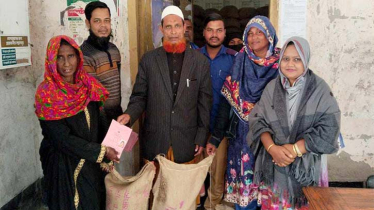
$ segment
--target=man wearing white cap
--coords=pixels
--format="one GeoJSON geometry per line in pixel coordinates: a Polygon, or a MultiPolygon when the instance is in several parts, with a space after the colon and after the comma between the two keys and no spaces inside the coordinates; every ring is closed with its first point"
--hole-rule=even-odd
{"type": "Polygon", "coordinates": [[[127,124],[132,125],[145,111],[145,116],[142,137],[140,142],[144,158],[147,160],[153,160],[156,155],[161,153],[165,154],[170,159],[178,163],[190,163],[194,162],[194,158],[201,153],[205,145],[209,129],[210,111],[212,103],[212,94],[209,63],[205,56],[198,52],[186,46],[186,41],[184,37],[185,29],[184,19],[182,11],[177,6],[169,6],[164,9],[162,13],[160,29],[163,34],[163,46],[144,54],[140,62],[138,72],[128,107],[124,114],[118,117],[118,121],[122,124],[127,124]]]}

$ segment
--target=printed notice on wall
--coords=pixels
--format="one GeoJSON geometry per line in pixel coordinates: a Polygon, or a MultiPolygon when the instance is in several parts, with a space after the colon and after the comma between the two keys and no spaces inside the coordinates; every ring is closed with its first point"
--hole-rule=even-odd
{"type": "Polygon", "coordinates": [[[20,0],[14,1],[0,0],[0,69],[12,68],[22,66],[31,65],[31,50],[29,44],[29,23],[28,4],[28,0],[20,0]]]}
{"type": "Polygon", "coordinates": [[[282,46],[285,41],[289,38],[293,36],[298,36],[306,38],[307,33],[306,29],[307,19],[307,0],[283,0],[279,1],[280,7],[280,17],[279,24],[280,33],[279,40],[280,46],[282,46]]]}

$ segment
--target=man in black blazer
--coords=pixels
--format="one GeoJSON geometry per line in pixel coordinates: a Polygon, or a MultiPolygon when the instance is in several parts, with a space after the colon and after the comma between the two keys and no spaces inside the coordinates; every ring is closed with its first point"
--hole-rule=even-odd
{"type": "Polygon", "coordinates": [[[184,19],[182,11],[177,6],[168,6],[163,10],[160,29],[164,35],[163,40],[163,46],[146,53],[142,58],[140,62],[138,72],[128,107],[124,114],[118,117],[118,121],[122,124],[132,124],[145,112],[144,126],[142,130],[144,131],[141,143],[144,158],[148,160],[153,160],[156,155],[161,153],[166,154],[172,149],[175,163],[184,163],[191,162],[195,157],[201,153],[205,145],[209,130],[210,111],[212,104],[212,93],[209,62],[205,56],[198,52],[186,46],[186,41],[184,37],[185,29],[184,19]]]}

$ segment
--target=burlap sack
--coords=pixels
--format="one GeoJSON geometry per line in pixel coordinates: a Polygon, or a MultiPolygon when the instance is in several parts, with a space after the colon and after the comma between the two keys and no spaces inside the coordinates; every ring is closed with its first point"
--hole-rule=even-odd
{"type": "Polygon", "coordinates": [[[220,11],[218,9],[212,8],[208,8],[210,9],[206,9],[205,12],[206,16],[207,16],[213,13],[220,14],[220,11]]]}
{"type": "Polygon", "coordinates": [[[220,14],[221,14],[223,18],[235,18],[235,19],[239,18],[239,11],[235,6],[231,5],[227,6],[225,6],[220,10],[220,14]]]}
{"type": "Polygon", "coordinates": [[[156,172],[156,168],[152,162],[146,164],[136,176],[130,177],[122,177],[115,169],[105,177],[106,195],[106,210],[116,209],[127,210],[148,210],[148,202],[153,180],[156,172]]]}
{"type": "Polygon", "coordinates": [[[239,19],[250,19],[255,16],[257,15],[257,10],[255,8],[247,7],[243,7],[245,8],[240,8],[239,11],[239,19]]]}
{"type": "Polygon", "coordinates": [[[205,16],[205,11],[201,6],[194,4],[192,8],[193,12],[194,18],[197,17],[204,19],[206,15],[205,16]]]}
{"type": "Polygon", "coordinates": [[[248,19],[242,19],[239,21],[240,25],[241,28],[245,28],[249,21],[250,21],[249,17],[248,19]]]}
{"type": "Polygon", "coordinates": [[[262,6],[264,7],[257,8],[257,14],[260,15],[268,17],[269,15],[269,6],[262,6]]]}
{"type": "Polygon", "coordinates": [[[234,18],[226,18],[225,20],[224,18],[225,27],[235,27],[240,28],[240,23],[238,19],[234,18]]]}
{"type": "Polygon", "coordinates": [[[204,27],[204,19],[198,18],[194,18],[193,22],[194,21],[193,25],[194,23],[194,30],[199,30],[196,28],[199,28],[202,32],[202,30],[204,27]]]}
{"type": "Polygon", "coordinates": [[[226,35],[228,35],[234,33],[239,33],[243,34],[243,32],[240,28],[236,27],[226,27],[226,35]]]}
{"type": "Polygon", "coordinates": [[[201,161],[197,164],[178,164],[170,161],[159,155],[156,157],[160,166],[160,170],[156,181],[152,191],[154,195],[152,210],[170,209],[187,210],[196,210],[196,198],[206,177],[214,156],[210,156],[201,161]]]}

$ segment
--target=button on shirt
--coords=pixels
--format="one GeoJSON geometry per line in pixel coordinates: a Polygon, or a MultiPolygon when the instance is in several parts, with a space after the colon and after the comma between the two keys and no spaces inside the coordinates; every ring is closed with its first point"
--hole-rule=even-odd
{"type": "Polygon", "coordinates": [[[210,63],[210,70],[213,92],[213,104],[210,115],[210,131],[212,132],[214,127],[215,119],[218,113],[219,105],[221,100],[227,100],[221,95],[221,90],[224,82],[230,71],[234,61],[236,53],[236,51],[229,49],[222,45],[221,49],[213,60],[210,58],[205,46],[198,50],[205,55],[208,59],[210,63]]]}
{"type": "Polygon", "coordinates": [[[173,97],[174,101],[175,101],[177,94],[182,68],[182,66],[184,58],[184,53],[167,53],[167,58],[170,76],[171,85],[173,93],[173,97]]]}

